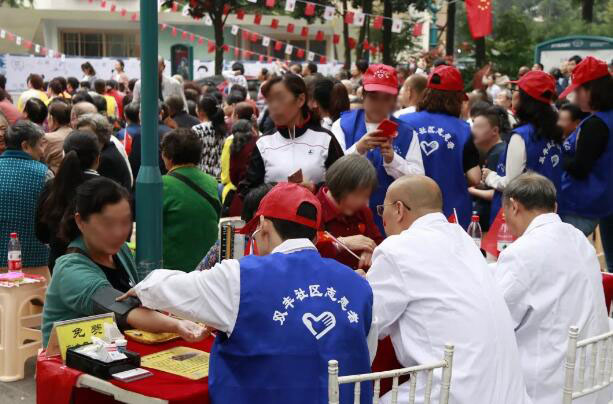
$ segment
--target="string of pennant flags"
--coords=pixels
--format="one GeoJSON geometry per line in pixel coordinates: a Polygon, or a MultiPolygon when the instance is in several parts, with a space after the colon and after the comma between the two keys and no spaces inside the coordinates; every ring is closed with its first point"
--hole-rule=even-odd
{"type": "Polygon", "coordinates": [[[0,27],[0,39],[8,41],[14,43],[18,46],[22,46],[24,49],[32,51],[34,55],[45,56],[45,57],[65,59],[65,54],[55,50],[47,48],[30,40],[25,39],[18,35],[0,27]]]}

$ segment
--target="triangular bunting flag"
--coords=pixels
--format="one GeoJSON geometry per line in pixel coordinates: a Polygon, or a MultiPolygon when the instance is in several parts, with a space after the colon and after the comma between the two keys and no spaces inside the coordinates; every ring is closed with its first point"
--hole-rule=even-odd
{"type": "Polygon", "coordinates": [[[335,8],[333,7],[327,6],[325,8],[323,16],[325,20],[330,20],[334,17],[335,13],[335,8]]]}
{"type": "Polygon", "coordinates": [[[373,28],[380,30],[381,28],[382,30],[383,22],[383,16],[378,16],[374,18],[373,28]]]}
{"type": "Polygon", "coordinates": [[[315,56],[316,55],[312,52],[308,52],[307,54],[307,58],[309,61],[313,61],[315,56]]]}
{"type": "Polygon", "coordinates": [[[259,55],[259,58],[258,59],[260,63],[263,63],[264,61],[264,55],[259,55]]]}
{"type": "Polygon", "coordinates": [[[250,33],[248,31],[244,30],[242,30],[242,40],[244,41],[248,41],[250,37],[250,33]]]}
{"type": "Polygon", "coordinates": [[[237,20],[238,19],[242,21],[245,15],[245,11],[242,9],[238,9],[236,13],[237,20]]]}
{"type": "Polygon", "coordinates": [[[209,13],[206,13],[204,16],[204,24],[208,26],[212,26],[213,24],[213,22],[209,13]]]}
{"type": "Polygon", "coordinates": [[[287,31],[288,33],[292,33],[294,32],[294,28],[295,28],[294,24],[290,23],[287,26],[287,31]]]}
{"type": "Polygon", "coordinates": [[[124,8],[123,7],[120,11],[120,15],[123,17],[125,17],[127,14],[127,10],[124,8]]]}
{"type": "Polygon", "coordinates": [[[178,10],[178,6],[179,6],[177,2],[173,1],[171,5],[171,8],[173,12],[177,12],[178,10]]]}
{"type": "Polygon", "coordinates": [[[232,35],[237,35],[238,31],[239,31],[239,27],[236,25],[232,25],[231,30],[232,35]]]}
{"type": "Polygon", "coordinates": [[[265,2],[266,7],[271,8],[273,8],[275,5],[276,0],[266,0],[266,4],[265,2]]]}
{"type": "Polygon", "coordinates": [[[275,51],[281,51],[283,44],[283,43],[279,41],[275,41],[275,45],[274,47],[275,51]]]}
{"type": "Polygon", "coordinates": [[[183,31],[181,35],[182,40],[186,40],[188,36],[188,33],[185,31],[183,31]]]}
{"type": "Polygon", "coordinates": [[[320,62],[321,64],[325,64],[327,61],[327,60],[326,56],[322,56],[324,55],[320,56],[320,62]]]}
{"type": "Polygon", "coordinates": [[[277,29],[279,25],[279,20],[277,18],[273,18],[271,22],[270,28],[271,27],[273,29],[277,29]]]}
{"type": "Polygon", "coordinates": [[[115,4],[112,4],[110,8],[110,12],[113,13],[116,11],[117,7],[115,4]]]}
{"type": "Polygon", "coordinates": [[[203,37],[199,37],[198,41],[198,45],[203,45],[204,43],[204,39],[203,37]]]}
{"type": "Polygon", "coordinates": [[[357,26],[363,26],[365,21],[365,17],[364,13],[358,12],[356,12],[354,16],[353,24],[357,26]]]}
{"type": "Polygon", "coordinates": [[[228,52],[229,50],[229,46],[226,44],[225,43],[222,47],[223,52],[228,52]]]}
{"type": "Polygon", "coordinates": [[[305,7],[305,16],[313,16],[315,13],[315,4],[308,1],[305,7]]]}
{"type": "Polygon", "coordinates": [[[190,42],[194,42],[195,39],[195,35],[194,34],[190,34],[189,39],[190,42]]]}
{"type": "Polygon", "coordinates": [[[297,57],[302,59],[304,56],[304,49],[303,49],[299,48],[301,49],[297,49],[296,55],[297,57]]]}
{"type": "Polygon", "coordinates": [[[258,33],[254,32],[252,32],[250,38],[251,42],[257,42],[259,40],[259,36],[258,33]]]}
{"type": "Polygon", "coordinates": [[[355,39],[351,37],[350,37],[348,41],[348,44],[350,49],[354,49],[356,47],[357,43],[355,39]]]}
{"type": "Polygon", "coordinates": [[[340,35],[338,34],[333,34],[333,43],[335,44],[339,44],[340,40],[340,35]]]}
{"type": "Polygon", "coordinates": [[[309,33],[309,28],[305,26],[306,27],[302,27],[300,35],[303,37],[308,37],[309,33]]]}
{"type": "Polygon", "coordinates": [[[20,46],[22,43],[22,38],[21,36],[17,36],[15,42],[16,44],[20,46]]]}
{"type": "Polygon", "coordinates": [[[270,37],[264,36],[262,39],[262,44],[263,46],[268,47],[270,43],[270,37]]]}
{"type": "Polygon", "coordinates": [[[391,31],[395,33],[399,33],[402,31],[403,27],[403,21],[398,19],[393,19],[392,24],[391,31]]]}
{"type": "Polygon", "coordinates": [[[240,52],[239,48],[235,48],[234,51],[234,53],[235,59],[239,59],[240,57],[240,52]]]}
{"type": "Polygon", "coordinates": [[[225,15],[229,14],[231,10],[231,6],[228,4],[224,4],[224,8],[223,11],[224,15],[225,15]]]}
{"type": "Polygon", "coordinates": [[[0,29],[0,39],[5,39],[6,37],[6,32],[3,28],[1,31],[0,29]]]}
{"type": "Polygon", "coordinates": [[[293,45],[289,44],[287,44],[285,50],[285,54],[290,55],[292,54],[293,49],[293,45]]]}
{"type": "Polygon", "coordinates": [[[350,11],[346,12],[344,20],[345,24],[352,24],[354,20],[354,12],[350,11]]]}
{"type": "Polygon", "coordinates": [[[136,22],[138,20],[139,14],[135,12],[131,16],[131,21],[136,22]]]}
{"type": "Polygon", "coordinates": [[[259,25],[261,24],[262,16],[261,14],[257,13],[256,13],[254,17],[254,24],[259,25]]]}
{"type": "Polygon", "coordinates": [[[293,12],[295,8],[296,2],[296,0],[286,0],[285,9],[285,11],[289,12],[293,12]]]}
{"type": "Polygon", "coordinates": [[[34,48],[35,53],[40,53],[40,45],[36,44],[34,48]]]}
{"type": "Polygon", "coordinates": [[[215,52],[216,48],[216,43],[210,40],[208,42],[208,52],[210,53],[215,52]]]}
{"type": "Polygon", "coordinates": [[[324,35],[323,31],[319,30],[316,35],[315,38],[316,41],[323,41],[324,39],[324,35]]]}

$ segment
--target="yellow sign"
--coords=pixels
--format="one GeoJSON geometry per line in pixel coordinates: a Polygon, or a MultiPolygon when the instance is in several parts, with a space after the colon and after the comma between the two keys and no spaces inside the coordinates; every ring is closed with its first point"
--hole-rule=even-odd
{"type": "Polygon", "coordinates": [[[198,380],[207,377],[209,372],[209,353],[188,347],[176,347],[171,349],[148,355],[141,358],[141,366],[158,370],[185,377],[192,380],[198,380]]]}
{"type": "Polygon", "coordinates": [[[114,313],[107,313],[109,314],[98,315],[60,322],[54,323],[47,349],[47,357],[57,353],[58,348],[63,360],[66,358],[66,352],[68,348],[92,342],[90,337],[95,336],[102,338],[105,334],[104,323],[114,323],[114,313]]]}

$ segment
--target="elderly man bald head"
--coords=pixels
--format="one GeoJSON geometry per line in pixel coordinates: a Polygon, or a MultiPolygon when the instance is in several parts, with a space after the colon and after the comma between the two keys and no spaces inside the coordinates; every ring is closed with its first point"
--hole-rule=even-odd
{"type": "Polygon", "coordinates": [[[427,214],[441,212],[443,205],[442,193],[435,181],[428,177],[419,175],[411,175],[402,177],[393,182],[388,189],[384,203],[377,207],[378,212],[382,217],[385,230],[388,236],[398,234],[410,227],[414,221],[427,214]]]}

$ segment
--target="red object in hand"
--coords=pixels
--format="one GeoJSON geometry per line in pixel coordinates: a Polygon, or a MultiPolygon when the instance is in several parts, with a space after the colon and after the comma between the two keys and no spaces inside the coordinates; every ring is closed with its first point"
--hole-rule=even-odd
{"type": "Polygon", "coordinates": [[[382,135],[389,138],[394,138],[396,137],[398,133],[397,132],[398,124],[388,119],[385,119],[385,120],[381,122],[377,128],[377,130],[378,130],[382,131],[382,135]]]}

